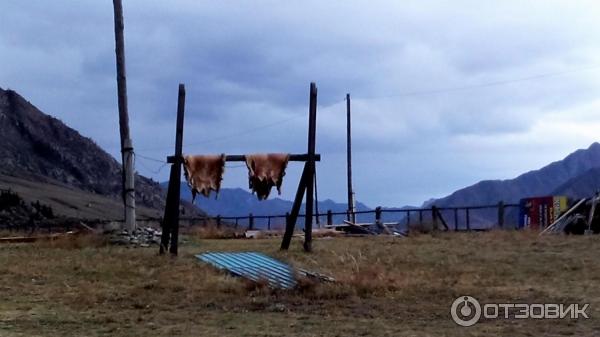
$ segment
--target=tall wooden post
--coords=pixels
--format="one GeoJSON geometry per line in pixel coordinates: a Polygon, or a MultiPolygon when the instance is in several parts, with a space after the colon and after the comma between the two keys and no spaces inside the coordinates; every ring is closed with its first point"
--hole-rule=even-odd
{"type": "Polygon", "coordinates": [[[353,223],[356,223],[355,210],[356,212],[354,194],[352,183],[352,164],[351,155],[352,151],[351,142],[351,101],[349,92],[346,96],[347,124],[347,191],[348,213],[347,220],[353,223]]]}
{"type": "Polygon", "coordinates": [[[317,97],[317,89],[315,83],[311,83],[310,88],[309,119],[308,142],[308,155],[303,170],[290,214],[286,218],[286,227],[280,249],[285,250],[289,249],[302,201],[306,194],[305,211],[305,238],[304,247],[305,251],[311,251],[312,247],[312,224],[314,200],[315,156],[316,148],[316,119],[317,97]]]}
{"type": "Polygon", "coordinates": [[[170,244],[169,250],[171,254],[178,255],[179,210],[180,204],[180,197],[182,158],[183,127],[185,107],[185,88],[184,84],[179,84],[176,133],[175,150],[174,162],[171,167],[167,198],[164,215],[160,251],[162,255],[170,244]]]}
{"type": "Polygon", "coordinates": [[[309,125],[308,136],[308,172],[306,192],[306,200],[305,235],[304,250],[308,252],[312,251],[312,228],[313,220],[314,192],[315,164],[316,142],[316,124],[317,102],[317,90],[316,85],[313,81],[310,85],[309,125]]]}
{"type": "Polygon", "coordinates": [[[134,163],[133,157],[134,153],[133,144],[130,136],[127,97],[124,36],[124,25],[122,4],[121,0],[113,0],[114,14],[115,44],[117,76],[119,120],[122,160],[123,168],[122,175],[125,225],[128,231],[132,232],[136,226],[135,202],[134,163]]]}

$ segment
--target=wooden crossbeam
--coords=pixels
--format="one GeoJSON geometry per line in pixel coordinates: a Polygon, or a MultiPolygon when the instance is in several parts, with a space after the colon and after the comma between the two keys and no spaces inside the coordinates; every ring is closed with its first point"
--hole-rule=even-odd
{"type": "MultiPolygon", "coordinates": [[[[307,154],[290,154],[289,161],[300,162],[305,162],[309,160],[309,155],[307,154]]],[[[226,155],[226,158],[225,158],[227,162],[245,162],[245,155],[226,155]]],[[[176,161],[176,156],[168,156],[167,158],[167,162],[170,163],[175,163],[176,161]]],[[[321,155],[319,154],[315,154],[315,161],[320,161],[321,155]]],[[[180,157],[181,162],[183,162],[182,157],[180,157]]]]}

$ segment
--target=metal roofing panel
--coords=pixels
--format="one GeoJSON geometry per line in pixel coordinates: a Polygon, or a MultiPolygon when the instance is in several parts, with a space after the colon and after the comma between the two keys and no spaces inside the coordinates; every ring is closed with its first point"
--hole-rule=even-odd
{"type": "Polygon", "coordinates": [[[254,281],[266,280],[271,287],[289,289],[295,287],[297,282],[295,276],[297,272],[294,268],[277,260],[263,254],[254,252],[241,252],[215,253],[210,252],[196,255],[197,258],[218,268],[226,270],[237,276],[244,277],[254,281]]]}

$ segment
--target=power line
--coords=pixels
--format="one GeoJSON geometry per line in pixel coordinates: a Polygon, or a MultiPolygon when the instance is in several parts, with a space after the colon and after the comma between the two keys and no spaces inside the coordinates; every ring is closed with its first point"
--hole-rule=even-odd
{"type": "MultiPolygon", "coordinates": [[[[433,95],[468,90],[489,87],[497,86],[520,82],[536,80],[544,78],[553,77],[572,73],[599,69],[600,65],[594,65],[594,66],[557,72],[552,72],[540,74],[519,78],[487,82],[472,85],[468,85],[453,87],[415,91],[389,95],[373,96],[360,96],[356,99],[370,100],[390,98],[433,95]]],[[[213,143],[222,141],[253,133],[261,130],[283,124],[299,118],[304,117],[304,115],[295,115],[295,116],[270,123],[247,129],[234,133],[218,137],[208,138],[200,141],[187,143],[184,144],[186,147],[213,143]]],[[[161,150],[167,150],[173,147],[169,145],[164,147],[157,147],[143,148],[144,151],[161,150]]],[[[158,162],[164,163],[164,160],[138,155],[142,158],[158,162]]],[[[334,105],[345,101],[345,98],[332,104],[334,105]]]]}
{"type": "Polygon", "coordinates": [[[275,126],[286,123],[293,120],[304,116],[300,115],[296,115],[296,116],[275,122],[248,129],[242,131],[237,133],[231,134],[224,136],[211,138],[196,142],[184,144],[187,146],[190,146],[202,144],[207,144],[233,138],[238,136],[256,132],[263,129],[275,126]]]}
{"type": "Polygon", "coordinates": [[[136,161],[136,163],[138,163],[144,168],[154,174],[159,174],[162,170],[168,164],[166,161],[141,155],[136,153],[134,153],[134,159],[138,158],[154,162],[162,163],[162,164],[157,170],[150,168],[141,162],[136,161]]]}
{"type": "Polygon", "coordinates": [[[135,154],[135,155],[140,158],[145,159],[151,161],[162,163],[168,163],[164,160],[158,159],[142,155],[138,153],[135,154]]]}
{"type": "MultiPolygon", "coordinates": [[[[208,138],[197,142],[185,143],[184,146],[193,146],[197,145],[208,144],[221,141],[256,132],[260,130],[283,124],[299,118],[305,116],[301,115],[295,115],[293,117],[262,125],[256,127],[243,130],[239,132],[217,137],[208,138]]],[[[164,147],[144,148],[145,151],[152,150],[162,150],[169,149],[173,146],[167,146],[169,147],[164,147]]]]}
{"type": "MultiPolygon", "coordinates": [[[[158,170],[154,170],[145,165],[140,163],[144,168],[150,171],[156,173],[158,173],[169,163],[164,160],[159,159],[150,157],[137,153],[134,155],[138,158],[153,162],[155,162],[163,164],[158,170]]],[[[226,168],[239,168],[246,167],[246,164],[241,164],[237,165],[227,165],[226,168]]]]}
{"type": "Polygon", "coordinates": [[[389,95],[377,96],[372,96],[358,97],[358,99],[368,100],[389,98],[417,96],[432,95],[481,88],[497,86],[540,79],[549,77],[553,77],[572,73],[599,69],[600,65],[597,65],[588,67],[557,72],[544,73],[520,78],[487,82],[471,85],[424,90],[389,95]]]}

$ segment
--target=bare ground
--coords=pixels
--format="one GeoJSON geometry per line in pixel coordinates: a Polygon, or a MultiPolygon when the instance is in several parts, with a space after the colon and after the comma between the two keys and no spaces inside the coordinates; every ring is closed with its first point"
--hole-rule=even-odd
{"type": "Polygon", "coordinates": [[[278,239],[250,240],[203,240],[189,236],[178,258],[157,256],[157,248],[128,248],[105,246],[100,238],[88,237],[33,244],[0,245],[0,336],[476,336],[491,335],[514,336],[600,336],[600,251],[598,237],[537,237],[536,233],[524,232],[422,234],[403,239],[379,237],[317,239],[312,254],[301,253],[300,239],[295,240],[290,252],[280,252],[278,239]],[[332,275],[340,282],[333,284],[315,284],[306,281],[301,288],[293,291],[273,291],[223,274],[197,261],[193,255],[204,251],[261,251],[295,265],[332,275]],[[483,302],[558,303],[590,303],[590,319],[534,320],[487,320],[469,328],[459,327],[450,319],[449,306],[459,295],[471,295],[483,302]]]}

